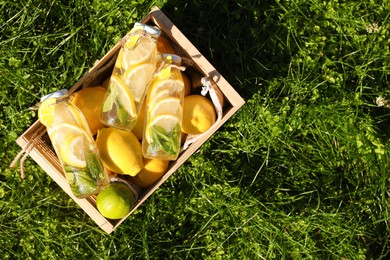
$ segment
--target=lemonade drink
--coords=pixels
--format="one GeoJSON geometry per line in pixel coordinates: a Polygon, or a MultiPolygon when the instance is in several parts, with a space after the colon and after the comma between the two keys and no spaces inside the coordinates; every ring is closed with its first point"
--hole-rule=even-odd
{"type": "Polygon", "coordinates": [[[159,29],[140,23],[136,23],[133,28],[125,38],[126,39],[118,54],[114,69],[110,79],[108,90],[102,107],[101,120],[104,124],[125,130],[131,130],[135,125],[145,97],[148,86],[153,77],[158,59],[157,45],[156,42],[161,32],[159,29]]]}
{"type": "Polygon", "coordinates": [[[70,102],[67,95],[61,96],[64,92],[58,94],[58,92],[53,95],[44,97],[39,109],[38,115],[41,123],[45,125],[54,149],[58,157],[66,178],[74,195],[79,198],[84,198],[96,194],[109,183],[109,178],[105,170],[86,120],[78,108],[70,102]]]}
{"type": "Polygon", "coordinates": [[[142,142],[143,153],[144,157],[165,160],[176,160],[180,152],[181,136],[181,128],[183,112],[184,86],[183,78],[180,70],[178,66],[181,62],[180,57],[169,54],[165,54],[159,66],[161,69],[154,78],[148,91],[146,103],[146,112],[144,136],[142,142]]]}

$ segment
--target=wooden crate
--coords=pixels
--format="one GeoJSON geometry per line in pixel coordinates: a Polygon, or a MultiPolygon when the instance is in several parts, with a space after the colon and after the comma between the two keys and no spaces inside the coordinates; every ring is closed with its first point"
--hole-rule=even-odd
{"type": "MultiPolygon", "coordinates": [[[[63,172],[58,159],[52,148],[47,133],[37,139],[35,135],[37,131],[46,131],[38,120],[17,139],[17,143],[23,148],[35,138],[35,144],[29,155],[46,173],[50,175],[53,179],[105,232],[110,233],[122,223],[130,215],[157,189],[195,152],[199,149],[202,144],[219,128],[244,104],[244,100],[240,96],[232,87],[210,63],[167,17],[159,8],[154,7],[151,11],[141,22],[157,26],[180,50],[180,54],[193,62],[193,67],[205,76],[211,78],[214,86],[223,96],[224,100],[224,104],[221,118],[210,129],[180,154],[178,159],[170,164],[168,171],[159,181],[141,193],[133,209],[125,218],[118,220],[109,220],[102,216],[97,209],[94,198],[79,199],[75,197],[71,191],[63,172]]],[[[124,39],[122,39],[99,61],[69,90],[71,93],[94,83],[93,81],[101,81],[109,75],[118,52],[124,39]]]]}

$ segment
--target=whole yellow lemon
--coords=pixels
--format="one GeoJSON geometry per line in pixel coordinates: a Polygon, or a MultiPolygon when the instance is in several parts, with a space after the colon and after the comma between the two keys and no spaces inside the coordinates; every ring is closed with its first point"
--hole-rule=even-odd
{"type": "Polygon", "coordinates": [[[75,93],[74,98],[73,96],[72,103],[74,104],[79,108],[85,117],[91,132],[93,136],[96,134],[98,129],[105,126],[100,121],[100,117],[101,109],[106,92],[106,89],[100,86],[93,87],[85,88],[75,93]]]}
{"type": "Polygon", "coordinates": [[[169,164],[169,160],[149,159],[145,158],[143,159],[144,167],[136,176],[132,178],[135,184],[142,188],[146,188],[158,181],[165,173],[167,170],[169,164]]]}
{"type": "Polygon", "coordinates": [[[206,131],[215,123],[216,119],[216,113],[213,105],[211,101],[204,96],[195,94],[196,95],[190,95],[185,97],[184,101],[183,110],[182,131],[187,134],[200,134],[206,131]]]}
{"type": "Polygon", "coordinates": [[[137,121],[133,129],[131,130],[137,138],[138,140],[142,140],[143,136],[144,126],[144,122],[146,114],[146,102],[144,102],[142,106],[138,115],[137,121]]]}
{"type": "Polygon", "coordinates": [[[136,136],[131,132],[126,131],[118,129],[111,127],[106,128],[102,128],[98,130],[96,142],[97,147],[102,160],[106,168],[116,173],[129,175],[134,176],[144,167],[142,159],[142,152],[141,145],[136,136]]]}
{"type": "Polygon", "coordinates": [[[173,46],[168,39],[163,36],[159,36],[157,40],[157,48],[158,52],[168,54],[176,54],[176,52],[173,46]]]}
{"type": "Polygon", "coordinates": [[[188,76],[184,73],[182,73],[182,76],[185,88],[184,92],[184,96],[186,96],[190,95],[192,86],[192,84],[188,76]]]}

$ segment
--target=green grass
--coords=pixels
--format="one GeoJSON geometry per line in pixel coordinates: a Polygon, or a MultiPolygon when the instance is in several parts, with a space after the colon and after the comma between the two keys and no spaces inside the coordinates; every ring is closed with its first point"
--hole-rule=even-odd
{"type": "Polygon", "coordinates": [[[192,1],[176,0],[154,1],[70,1],[68,5],[60,1],[0,1],[0,142],[0,242],[3,259],[87,259],[350,259],[385,259],[390,257],[389,197],[390,177],[389,136],[390,110],[375,103],[377,97],[390,98],[390,6],[382,1],[369,0],[353,1],[319,1],[315,0],[271,1],[192,1]],[[107,235],[29,158],[25,165],[27,180],[21,181],[18,169],[9,169],[8,165],[19,151],[15,141],[38,117],[30,108],[45,94],[63,88],[69,88],[131,28],[132,24],[142,18],[153,5],[158,5],[234,87],[246,101],[245,105],[149,199],[111,235],[107,235]]]}

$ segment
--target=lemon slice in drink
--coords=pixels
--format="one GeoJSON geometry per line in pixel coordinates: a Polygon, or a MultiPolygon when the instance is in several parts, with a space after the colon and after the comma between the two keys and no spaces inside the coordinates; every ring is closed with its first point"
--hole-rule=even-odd
{"type": "Polygon", "coordinates": [[[168,98],[171,97],[169,89],[162,89],[159,91],[155,92],[153,96],[149,96],[149,101],[150,106],[155,103],[162,99],[168,98]]]}
{"type": "Polygon", "coordinates": [[[123,65],[124,69],[127,69],[135,65],[151,61],[153,57],[153,55],[156,51],[157,48],[155,43],[152,38],[146,37],[142,37],[138,39],[137,38],[138,43],[135,47],[132,39],[127,43],[125,43],[125,48],[123,54],[123,65]],[[126,48],[129,47],[131,48],[126,48]]]}
{"type": "Polygon", "coordinates": [[[62,150],[66,151],[69,147],[75,140],[71,141],[72,138],[80,136],[84,139],[82,139],[85,145],[79,148],[85,148],[92,149],[93,139],[85,129],[79,127],[72,124],[66,123],[62,123],[51,128],[48,132],[53,145],[58,151],[62,150]],[[68,146],[67,149],[63,147],[68,146]]]}
{"type": "Polygon", "coordinates": [[[115,63],[115,67],[119,69],[121,69],[123,66],[123,48],[121,48],[118,53],[117,59],[115,63]]]}
{"type": "Polygon", "coordinates": [[[134,101],[132,95],[126,86],[123,80],[117,75],[113,75],[111,78],[111,82],[117,87],[118,93],[118,100],[123,109],[127,112],[130,116],[135,117],[137,113],[136,114],[136,109],[134,101]]]}
{"type": "Polygon", "coordinates": [[[49,99],[45,99],[40,105],[38,111],[38,116],[39,120],[44,126],[49,127],[53,124],[55,110],[56,100],[55,98],[47,98],[49,99]]]}
{"type": "Polygon", "coordinates": [[[135,102],[140,102],[143,97],[144,94],[148,85],[152,79],[155,70],[155,66],[152,64],[148,63],[146,64],[142,64],[138,66],[134,67],[131,68],[125,71],[124,75],[125,83],[133,97],[135,102]]]}
{"type": "Polygon", "coordinates": [[[86,162],[85,155],[83,147],[85,146],[86,140],[82,135],[77,135],[79,136],[68,136],[65,140],[60,149],[60,155],[63,161],[68,165],[79,168],[85,168],[86,166],[86,162]]]}
{"type": "Polygon", "coordinates": [[[166,80],[157,81],[153,84],[148,93],[150,97],[151,97],[155,96],[158,92],[167,90],[169,91],[171,95],[175,95],[176,92],[181,92],[181,91],[184,87],[184,83],[178,80],[170,79],[164,79],[166,80]]]}
{"type": "Polygon", "coordinates": [[[146,127],[145,134],[146,141],[149,143],[152,143],[152,136],[153,128],[160,128],[164,130],[166,132],[171,132],[175,126],[176,127],[178,125],[180,121],[178,117],[173,115],[167,114],[162,114],[157,116],[148,123],[146,127]]]}
{"type": "Polygon", "coordinates": [[[89,129],[86,123],[81,116],[77,108],[72,105],[65,102],[59,102],[58,104],[56,98],[49,98],[44,100],[40,106],[38,112],[38,117],[41,123],[47,127],[51,127],[53,125],[57,125],[66,122],[70,124],[77,125],[81,125],[85,129],[89,129]]]}
{"type": "Polygon", "coordinates": [[[89,129],[87,122],[83,117],[82,113],[75,105],[63,102],[64,103],[57,104],[53,124],[66,123],[68,123],[82,127],[86,132],[88,128],[89,129]]]}
{"type": "Polygon", "coordinates": [[[169,98],[165,98],[155,101],[153,104],[149,109],[150,117],[153,118],[158,115],[164,114],[168,114],[178,116],[176,117],[181,118],[182,114],[182,108],[181,103],[179,98],[173,97],[167,97],[169,98]]]}

